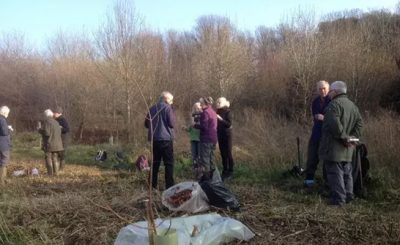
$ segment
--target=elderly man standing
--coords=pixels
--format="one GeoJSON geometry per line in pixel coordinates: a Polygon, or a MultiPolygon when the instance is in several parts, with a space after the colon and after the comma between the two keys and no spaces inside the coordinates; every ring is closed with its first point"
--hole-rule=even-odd
{"type": "Polygon", "coordinates": [[[324,163],[326,169],[331,198],[329,204],[334,205],[342,205],[353,199],[353,191],[352,168],[351,162],[353,153],[355,147],[352,141],[352,139],[361,137],[362,121],[361,116],[357,107],[347,96],[347,87],[345,83],[341,81],[337,81],[332,83],[328,94],[332,100],[326,109],[322,130],[322,136],[320,144],[319,154],[324,163]]]}
{"type": "Polygon", "coordinates": [[[6,167],[9,162],[10,158],[10,144],[11,146],[10,137],[10,129],[12,132],[12,127],[7,124],[6,118],[8,117],[10,110],[7,106],[4,106],[0,107],[0,182],[2,185],[5,183],[5,179],[7,174],[7,169],[6,167]]]}
{"type": "Polygon", "coordinates": [[[44,110],[45,119],[41,128],[37,129],[42,136],[42,149],[45,154],[45,161],[48,175],[50,176],[54,175],[58,175],[59,167],[59,152],[63,151],[63,146],[61,136],[61,128],[58,122],[53,118],[54,114],[50,109],[44,110]]]}
{"type": "Polygon", "coordinates": [[[174,180],[173,176],[174,168],[174,162],[173,145],[175,121],[175,116],[171,106],[173,102],[173,95],[169,92],[165,91],[161,93],[159,102],[150,108],[145,120],[145,127],[148,128],[148,140],[153,142],[153,161],[152,184],[152,188],[157,188],[158,180],[158,173],[161,161],[163,160],[165,168],[165,183],[166,189],[174,185],[174,180]]]}
{"type": "MultiPolygon", "coordinates": [[[[329,89],[329,82],[322,80],[317,83],[318,95],[312,102],[311,111],[312,109],[313,122],[313,126],[311,135],[308,146],[307,162],[307,166],[305,171],[306,177],[304,183],[304,187],[313,187],[315,182],[314,183],[314,178],[317,167],[320,160],[318,153],[320,143],[322,126],[324,118],[324,111],[330,101],[329,95],[327,96],[329,89]]],[[[326,176],[325,169],[323,166],[323,177],[326,182],[326,176]]]]}

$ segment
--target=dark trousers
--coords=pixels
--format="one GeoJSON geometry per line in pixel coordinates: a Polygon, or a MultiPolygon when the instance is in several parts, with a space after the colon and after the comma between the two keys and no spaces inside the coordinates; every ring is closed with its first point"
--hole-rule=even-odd
{"type": "Polygon", "coordinates": [[[231,136],[228,136],[224,137],[218,137],[218,142],[222,160],[223,168],[222,175],[231,175],[233,172],[234,163],[232,155],[232,138],[231,136]]]}
{"type": "Polygon", "coordinates": [[[191,141],[191,149],[192,159],[192,163],[197,162],[200,154],[200,141],[191,141]]]}
{"type": "Polygon", "coordinates": [[[353,199],[353,189],[352,168],[352,164],[349,162],[340,162],[324,161],[327,172],[327,177],[331,195],[331,203],[337,205],[341,205],[352,199],[353,199]]]}
{"type": "Polygon", "coordinates": [[[59,167],[61,171],[64,167],[65,163],[65,150],[63,151],[58,152],[59,162],[59,167]]]}
{"type": "MultiPolygon", "coordinates": [[[[313,180],[315,176],[315,173],[317,169],[319,162],[320,161],[318,152],[320,143],[320,140],[314,140],[310,139],[309,142],[308,146],[306,170],[305,171],[306,176],[306,180],[313,180]]],[[[327,181],[327,175],[326,170],[324,165],[324,163],[322,167],[323,173],[323,178],[326,183],[327,181]]]]}
{"type": "Polygon", "coordinates": [[[158,180],[158,174],[160,166],[161,161],[163,161],[165,168],[165,183],[166,189],[174,185],[174,180],[173,176],[174,164],[173,145],[173,141],[154,141],[153,144],[153,163],[152,182],[152,186],[153,188],[157,188],[158,180]]]}
{"type": "Polygon", "coordinates": [[[59,152],[45,152],[45,162],[47,170],[48,175],[50,176],[54,175],[58,175],[59,167],[59,163],[58,159],[59,157],[59,152]]]}
{"type": "Polygon", "coordinates": [[[62,136],[62,141],[64,150],[59,152],[58,157],[59,155],[59,166],[60,170],[63,170],[65,163],[65,153],[67,146],[67,135],[65,134],[60,135],[62,136]]]}

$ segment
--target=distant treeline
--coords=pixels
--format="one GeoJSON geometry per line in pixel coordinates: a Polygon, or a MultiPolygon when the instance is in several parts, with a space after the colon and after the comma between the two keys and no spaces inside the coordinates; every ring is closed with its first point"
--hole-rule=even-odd
{"type": "Polygon", "coordinates": [[[167,90],[174,94],[174,105],[179,115],[188,115],[191,106],[200,96],[227,97],[231,102],[232,108],[239,116],[241,110],[248,108],[298,122],[308,121],[310,101],[315,94],[315,83],[319,80],[343,80],[348,84],[350,97],[356,102],[364,113],[379,113],[381,109],[400,112],[400,13],[392,13],[385,10],[364,13],[357,10],[330,14],[317,22],[313,11],[299,11],[275,28],[260,27],[253,33],[240,31],[227,17],[215,16],[204,16],[199,18],[191,31],[159,33],[145,28],[136,10],[126,2],[118,2],[98,30],[93,33],[59,33],[49,40],[45,50],[37,51],[27,43],[26,37],[17,33],[5,33],[0,39],[0,103],[11,107],[10,122],[17,131],[33,130],[45,109],[60,106],[64,108],[65,114],[73,128],[77,141],[87,133],[99,132],[104,135],[123,136],[126,140],[135,141],[139,131],[143,131],[143,120],[147,106],[155,102],[162,91],[167,90]]]}

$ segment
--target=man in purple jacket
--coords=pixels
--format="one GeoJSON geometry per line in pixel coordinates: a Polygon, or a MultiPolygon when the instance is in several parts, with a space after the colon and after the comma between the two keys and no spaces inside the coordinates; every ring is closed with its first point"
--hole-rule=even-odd
{"type": "Polygon", "coordinates": [[[166,189],[174,185],[174,180],[173,176],[174,164],[173,145],[175,121],[175,116],[171,106],[173,102],[173,95],[169,92],[165,91],[161,93],[159,102],[150,108],[145,120],[145,127],[148,128],[148,140],[153,142],[153,161],[152,184],[152,188],[157,188],[158,180],[158,173],[161,161],[162,159],[165,167],[165,181],[166,189]]]}
{"type": "Polygon", "coordinates": [[[217,116],[216,112],[212,109],[213,99],[210,97],[200,98],[200,103],[202,107],[203,111],[201,114],[199,124],[197,124],[193,127],[200,129],[200,155],[199,164],[202,169],[202,176],[198,176],[201,180],[205,180],[212,179],[215,170],[214,157],[214,152],[216,147],[217,139],[217,116]]]}

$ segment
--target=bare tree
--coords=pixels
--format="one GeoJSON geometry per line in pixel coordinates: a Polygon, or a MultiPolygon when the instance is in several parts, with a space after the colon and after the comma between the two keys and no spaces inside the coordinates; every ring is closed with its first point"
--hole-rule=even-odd
{"type": "Polygon", "coordinates": [[[127,1],[118,1],[114,7],[112,15],[109,15],[105,24],[101,26],[96,36],[97,46],[99,53],[98,59],[101,59],[108,64],[100,67],[110,69],[110,71],[103,71],[103,73],[115,74],[114,85],[123,87],[125,111],[124,116],[128,142],[130,142],[132,134],[130,125],[132,121],[132,111],[131,109],[134,91],[140,71],[137,66],[139,53],[137,44],[138,38],[142,25],[142,21],[140,17],[135,11],[134,7],[127,1]]]}
{"type": "Polygon", "coordinates": [[[195,27],[196,51],[194,59],[194,70],[195,82],[200,85],[203,93],[210,93],[215,96],[226,96],[234,100],[248,75],[251,65],[251,55],[240,40],[236,29],[231,23],[228,18],[215,16],[205,16],[198,19],[196,29],[195,27]]]}
{"type": "Polygon", "coordinates": [[[289,82],[288,98],[292,98],[292,108],[295,110],[293,115],[300,116],[300,119],[305,119],[307,116],[309,106],[308,106],[312,93],[315,82],[319,79],[316,75],[317,67],[319,59],[320,44],[316,34],[317,28],[315,17],[315,13],[312,11],[303,11],[300,9],[292,14],[290,20],[280,25],[280,32],[283,38],[284,44],[283,50],[285,53],[285,62],[289,67],[292,78],[289,82]]]}
{"type": "MultiPolygon", "coordinates": [[[[70,35],[60,32],[54,38],[49,41],[48,45],[49,57],[51,61],[49,64],[48,80],[49,96],[51,96],[51,106],[62,106],[71,121],[71,125],[78,125],[78,134],[79,140],[82,140],[84,131],[90,119],[89,112],[93,110],[96,105],[95,89],[99,81],[94,76],[94,67],[89,56],[93,49],[91,42],[85,34],[74,35],[70,35]],[[72,111],[75,113],[68,113],[72,111]]],[[[91,125],[95,127],[97,125],[91,125]]]]}

